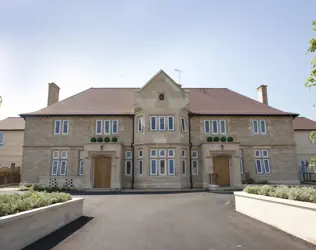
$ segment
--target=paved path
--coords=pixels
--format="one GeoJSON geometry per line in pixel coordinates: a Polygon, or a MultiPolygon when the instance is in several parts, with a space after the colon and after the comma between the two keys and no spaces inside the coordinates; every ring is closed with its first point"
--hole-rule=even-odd
{"type": "Polygon", "coordinates": [[[96,195],[86,196],[84,213],[87,217],[76,223],[34,244],[26,249],[40,249],[73,250],[77,249],[90,250],[108,249],[113,250],[217,250],[237,249],[246,250],[288,249],[292,250],[315,249],[311,245],[269,226],[235,212],[233,196],[207,193],[189,193],[185,194],[145,195],[96,195]]]}

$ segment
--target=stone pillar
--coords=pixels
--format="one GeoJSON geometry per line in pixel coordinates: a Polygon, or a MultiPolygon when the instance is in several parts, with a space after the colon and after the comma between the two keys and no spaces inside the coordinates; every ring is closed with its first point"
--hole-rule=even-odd
{"type": "Polygon", "coordinates": [[[230,168],[231,174],[231,187],[234,188],[242,188],[243,186],[241,182],[240,162],[239,156],[240,155],[233,154],[231,158],[230,168]]]}
{"type": "Polygon", "coordinates": [[[93,188],[93,173],[94,175],[93,168],[94,160],[89,154],[86,150],[84,153],[84,163],[82,181],[82,188],[93,188]]]}

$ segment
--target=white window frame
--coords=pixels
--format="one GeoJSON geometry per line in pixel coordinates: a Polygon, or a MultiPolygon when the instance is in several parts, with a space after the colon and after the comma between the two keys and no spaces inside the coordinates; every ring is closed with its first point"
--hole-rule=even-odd
{"type": "Polygon", "coordinates": [[[62,134],[63,135],[68,135],[69,131],[69,120],[62,120],[62,132],[61,130],[62,134]],[[67,125],[67,130],[65,133],[64,130],[65,122],[67,125]]]}
{"type": "Polygon", "coordinates": [[[182,175],[186,175],[186,159],[181,159],[181,171],[182,175]]]}
{"type": "Polygon", "coordinates": [[[54,135],[60,135],[61,133],[62,121],[60,120],[54,120],[54,135]],[[56,134],[56,123],[59,122],[59,130],[56,134]]]}
{"type": "Polygon", "coordinates": [[[210,120],[204,120],[204,130],[205,134],[210,134],[211,132],[211,124],[210,120]],[[208,133],[206,127],[207,129],[207,123],[208,125],[208,131],[209,129],[208,133]]]}
{"type": "Polygon", "coordinates": [[[125,176],[131,176],[132,174],[132,160],[130,159],[126,160],[125,161],[125,176]],[[128,175],[127,170],[127,166],[129,162],[130,164],[130,172],[128,175]]]}
{"type": "Polygon", "coordinates": [[[53,176],[57,176],[58,175],[59,161],[60,160],[53,159],[52,161],[51,172],[52,177],[53,176]],[[54,162],[57,162],[56,172],[53,172],[54,168],[54,162]]]}
{"type": "Polygon", "coordinates": [[[61,152],[57,151],[53,151],[53,159],[59,159],[59,153],[61,152]]]}
{"type": "Polygon", "coordinates": [[[164,158],[167,157],[166,149],[161,149],[157,150],[159,151],[158,157],[164,158]],[[163,154],[160,153],[163,152],[163,154]]]}
{"type": "Polygon", "coordinates": [[[96,120],[95,129],[95,134],[97,135],[101,135],[102,133],[102,120],[96,120]],[[100,132],[98,132],[98,122],[100,126],[100,132]]]}
{"type": "Polygon", "coordinates": [[[218,127],[219,123],[218,125],[218,120],[212,120],[212,134],[219,134],[219,125],[218,127]],[[214,122],[216,125],[217,131],[214,131],[215,125],[214,127],[214,122]]]}
{"type": "Polygon", "coordinates": [[[181,153],[181,157],[184,158],[186,158],[186,150],[182,149],[181,153]]]}
{"type": "Polygon", "coordinates": [[[150,131],[157,131],[157,116],[150,116],[150,131]],[[153,123],[155,126],[155,128],[151,127],[153,126],[153,123]],[[153,122],[152,119],[154,119],[154,123],[153,122]]]}
{"type": "Polygon", "coordinates": [[[252,120],[252,130],[253,134],[259,134],[260,129],[259,126],[259,121],[257,120],[252,120]],[[255,122],[257,125],[257,133],[255,130],[255,124],[254,126],[255,122]]]}
{"type": "Polygon", "coordinates": [[[127,150],[126,152],[125,150],[125,159],[132,159],[132,151],[131,150],[127,150]],[[129,154],[130,154],[130,155],[129,156],[129,154]]]}
{"type": "Polygon", "coordinates": [[[138,160],[138,175],[141,175],[139,176],[143,175],[144,168],[143,167],[143,159],[141,158],[139,159],[138,160]],[[140,168],[140,164],[141,162],[141,166],[140,168]]]}
{"type": "Polygon", "coordinates": [[[175,159],[168,159],[168,168],[167,166],[168,170],[168,175],[173,176],[174,176],[176,171],[175,168],[175,159]],[[170,164],[171,160],[173,163],[173,173],[170,173],[170,164]]]}
{"type": "Polygon", "coordinates": [[[144,132],[143,131],[143,117],[138,117],[137,120],[137,128],[138,130],[137,129],[138,133],[144,132]]]}
{"type": "Polygon", "coordinates": [[[239,151],[240,166],[240,170],[241,174],[244,174],[244,170],[243,157],[243,151],[241,148],[239,151]]]}
{"type": "Polygon", "coordinates": [[[150,158],[157,158],[157,149],[150,149],[150,158]],[[155,155],[152,154],[152,152],[155,152],[155,155]]]}
{"type": "Polygon", "coordinates": [[[192,165],[192,169],[191,172],[192,170],[192,175],[198,175],[199,171],[199,163],[198,159],[192,159],[191,163],[192,165]],[[197,166],[197,170],[195,174],[193,171],[193,163],[196,162],[197,166]]]}
{"type": "Polygon", "coordinates": [[[117,135],[119,131],[119,121],[117,120],[112,120],[112,133],[113,135],[117,135]],[[114,131],[114,126],[116,122],[116,131],[114,131]]]}
{"type": "Polygon", "coordinates": [[[143,151],[144,150],[140,149],[138,151],[138,158],[143,158],[143,151]]]}
{"type": "Polygon", "coordinates": [[[186,125],[185,121],[186,121],[184,117],[181,117],[181,121],[180,119],[181,123],[180,127],[181,125],[181,130],[182,132],[186,132],[186,125]]]}
{"type": "Polygon", "coordinates": [[[219,130],[220,134],[226,134],[226,120],[220,120],[219,123],[220,127],[219,125],[220,129],[219,127],[220,132],[219,130]],[[224,125],[222,127],[222,121],[224,125]],[[222,131],[222,128],[224,128],[224,131],[222,131]]]}
{"type": "Polygon", "coordinates": [[[175,129],[175,125],[174,116],[167,116],[167,127],[168,131],[174,131],[175,129]],[[172,118],[172,128],[169,127],[169,118],[172,118]]]}
{"type": "Polygon", "coordinates": [[[191,153],[191,157],[194,159],[198,159],[198,151],[196,150],[192,150],[191,153]],[[193,154],[196,153],[196,155],[193,154]]]}
{"type": "Polygon", "coordinates": [[[82,176],[83,174],[84,161],[85,160],[81,158],[79,161],[79,176],[82,176]]]}
{"type": "Polygon", "coordinates": [[[68,157],[68,151],[61,151],[60,154],[60,158],[63,159],[67,159],[68,157]]]}
{"type": "Polygon", "coordinates": [[[60,165],[59,169],[60,169],[59,175],[61,176],[65,176],[67,173],[67,160],[65,159],[61,160],[60,161],[60,165]],[[62,173],[62,166],[64,162],[65,164],[65,171],[66,172],[62,173]]]}
{"type": "Polygon", "coordinates": [[[103,127],[104,131],[104,134],[107,135],[111,134],[111,120],[104,120],[104,127],[103,125],[104,129],[103,127]],[[106,126],[108,123],[108,131],[106,130],[106,126]]]}
{"type": "Polygon", "coordinates": [[[258,174],[262,174],[263,173],[262,169],[263,170],[262,162],[261,158],[257,158],[255,159],[256,173],[258,174]],[[259,172],[258,169],[257,162],[260,162],[260,166],[261,170],[259,172]]]}
{"type": "Polygon", "coordinates": [[[259,121],[260,123],[260,133],[263,135],[267,134],[267,131],[266,120],[261,120],[259,121]],[[265,131],[263,133],[262,128],[262,123],[263,121],[265,131]]]}
{"type": "Polygon", "coordinates": [[[4,132],[2,131],[0,131],[0,136],[1,134],[0,138],[1,138],[0,142],[0,146],[3,146],[4,144],[4,132]]]}
{"type": "Polygon", "coordinates": [[[165,116],[159,116],[158,119],[158,124],[159,126],[158,127],[159,131],[165,131],[166,129],[166,121],[165,123],[166,119],[165,116]],[[162,120],[163,122],[163,126],[160,125],[162,125],[161,122],[162,120]]]}
{"type": "Polygon", "coordinates": [[[270,160],[269,155],[269,150],[265,149],[256,149],[255,152],[255,161],[256,173],[259,174],[270,174],[271,172],[270,160]],[[261,171],[258,171],[258,168],[257,163],[260,162],[261,171]],[[266,168],[266,167],[266,163],[268,167],[268,172],[266,168]]]}
{"type": "Polygon", "coordinates": [[[159,175],[163,175],[163,176],[167,175],[167,167],[168,169],[167,160],[165,159],[159,159],[158,161],[159,165],[158,163],[159,169],[159,175]],[[161,167],[160,166],[161,162],[164,162],[164,168],[165,172],[163,173],[161,173],[161,167]]]}
{"type": "Polygon", "coordinates": [[[174,158],[175,156],[175,149],[168,149],[168,156],[167,154],[168,158],[174,158]],[[172,152],[172,154],[169,153],[172,152]]]}
{"type": "Polygon", "coordinates": [[[156,163],[158,163],[157,159],[150,159],[150,175],[153,176],[157,176],[158,172],[158,164],[156,163]],[[154,172],[152,172],[152,163],[154,160],[156,167],[156,171],[154,172]]]}

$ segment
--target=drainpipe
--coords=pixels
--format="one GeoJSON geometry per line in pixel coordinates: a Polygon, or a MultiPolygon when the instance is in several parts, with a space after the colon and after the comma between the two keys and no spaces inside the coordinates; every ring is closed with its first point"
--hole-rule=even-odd
{"type": "Polygon", "coordinates": [[[188,119],[189,117],[188,121],[188,125],[189,139],[189,158],[190,174],[190,181],[191,189],[193,189],[192,171],[192,166],[191,153],[192,149],[191,134],[191,119],[192,115],[189,114],[188,119]]]}
{"type": "Polygon", "coordinates": [[[133,115],[132,131],[133,132],[132,137],[132,141],[131,145],[132,151],[132,189],[134,189],[134,160],[135,162],[134,155],[135,155],[134,152],[134,136],[135,138],[134,124],[135,120],[133,115]]]}

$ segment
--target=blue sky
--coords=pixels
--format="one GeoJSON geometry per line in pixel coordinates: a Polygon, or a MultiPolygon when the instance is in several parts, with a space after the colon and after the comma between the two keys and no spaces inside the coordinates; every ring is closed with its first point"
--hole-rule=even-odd
{"type": "Polygon", "coordinates": [[[180,0],[155,0],[53,1],[12,0],[0,2],[0,94],[3,98],[3,103],[0,109],[0,118],[38,110],[47,105],[47,83],[54,81],[61,89],[60,98],[63,99],[91,87],[140,87],[158,71],[163,69],[176,80],[177,74],[175,68],[183,70],[181,84],[185,87],[226,87],[255,99],[257,98],[256,89],[261,84],[268,84],[269,105],[285,111],[295,112],[316,120],[316,108],[314,108],[316,93],[304,87],[304,82],[308,75],[309,65],[312,56],[305,53],[310,39],[316,36],[311,27],[312,20],[316,18],[316,0],[288,0],[239,0],[180,0]]]}

